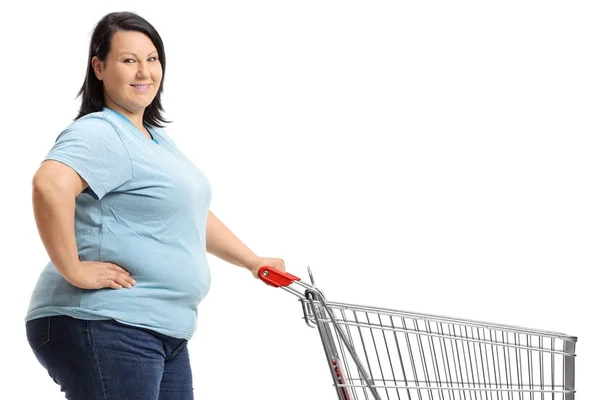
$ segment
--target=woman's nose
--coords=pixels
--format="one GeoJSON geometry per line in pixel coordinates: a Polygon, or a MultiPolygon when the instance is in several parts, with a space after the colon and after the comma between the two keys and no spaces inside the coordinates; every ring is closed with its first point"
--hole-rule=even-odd
{"type": "Polygon", "coordinates": [[[139,65],[139,66],[137,74],[137,78],[140,79],[144,79],[149,77],[149,70],[147,64],[143,62],[141,62],[137,64],[139,65]]]}

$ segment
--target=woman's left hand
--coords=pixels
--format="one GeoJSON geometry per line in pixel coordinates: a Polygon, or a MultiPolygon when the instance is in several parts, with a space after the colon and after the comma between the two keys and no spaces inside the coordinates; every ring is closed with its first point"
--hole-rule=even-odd
{"type": "Polygon", "coordinates": [[[282,272],[286,272],[284,260],[280,258],[274,258],[260,257],[252,263],[248,268],[254,276],[256,278],[258,278],[258,272],[261,267],[266,265],[271,266],[278,270],[282,272]]]}

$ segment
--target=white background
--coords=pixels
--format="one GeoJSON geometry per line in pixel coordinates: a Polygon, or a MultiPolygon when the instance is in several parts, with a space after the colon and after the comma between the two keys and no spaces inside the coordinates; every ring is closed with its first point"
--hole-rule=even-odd
{"type": "MultiPolygon", "coordinates": [[[[599,204],[599,13],[592,1],[414,2],[386,1],[216,1],[193,3],[106,1],[98,2],[43,2],[1,6],[2,178],[2,344],[0,398],[57,400],[63,397],[27,346],[23,319],[32,288],[47,259],[34,222],[31,206],[31,178],[60,131],[73,119],[80,103],[74,98],[83,81],[90,36],[95,23],[107,12],[122,10],[139,12],[160,31],[166,47],[167,61],[164,100],[167,116],[175,121],[166,131],[209,178],[214,192],[211,210],[259,255],[285,258],[288,270],[307,280],[306,266],[311,265],[317,284],[331,300],[473,319],[558,331],[577,336],[576,385],[579,399],[593,399],[600,359],[596,295],[600,221],[599,204]]],[[[335,395],[317,332],[303,324],[299,305],[293,296],[255,281],[248,272],[211,257],[213,287],[200,307],[198,331],[190,343],[197,399],[334,399],[335,395]]]]}

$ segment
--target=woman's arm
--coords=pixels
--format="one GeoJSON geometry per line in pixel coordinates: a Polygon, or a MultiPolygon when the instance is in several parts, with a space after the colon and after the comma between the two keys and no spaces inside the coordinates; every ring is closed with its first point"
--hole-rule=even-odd
{"type": "Polygon", "coordinates": [[[40,237],[51,260],[60,274],[68,281],[73,284],[75,275],[80,266],[74,226],[75,202],[75,197],[87,187],[87,183],[71,168],[59,162],[52,160],[47,160],[41,164],[32,181],[32,200],[34,215],[40,237]]]}
{"type": "Polygon", "coordinates": [[[264,265],[270,265],[285,272],[284,261],[278,258],[271,258],[259,257],[252,251],[235,235],[209,210],[207,221],[206,243],[207,252],[227,262],[247,269],[252,272],[255,277],[257,277],[258,269],[264,265]]]}
{"type": "Polygon", "coordinates": [[[53,160],[47,160],[42,163],[32,180],[32,200],[34,216],[40,237],[50,258],[57,270],[69,283],[82,289],[95,289],[108,288],[119,289],[125,287],[129,288],[136,283],[128,272],[119,266],[111,263],[96,261],[80,261],[77,247],[74,218],[75,214],[76,197],[88,187],[88,183],[72,169],[63,163],[53,160]]]}

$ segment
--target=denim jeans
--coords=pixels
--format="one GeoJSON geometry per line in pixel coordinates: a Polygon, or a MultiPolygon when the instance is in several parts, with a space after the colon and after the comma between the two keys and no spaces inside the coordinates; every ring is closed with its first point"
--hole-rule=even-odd
{"type": "Polygon", "coordinates": [[[65,316],[54,316],[31,320],[26,323],[27,340],[37,359],[65,394],[68,400],[193,400],[192,374],[186,340],[173,338],[145,329],[125,325],[112,320],[87,321],[65,316]]]}

